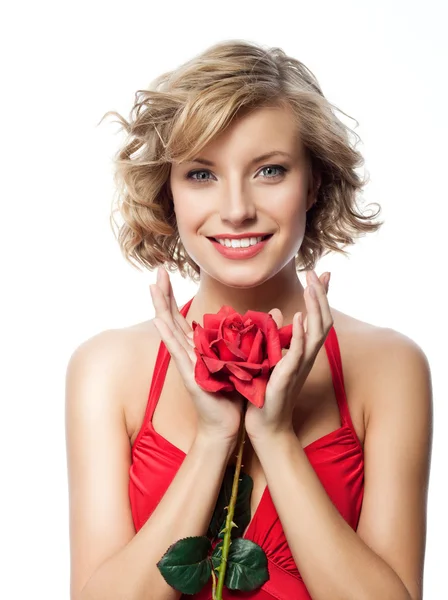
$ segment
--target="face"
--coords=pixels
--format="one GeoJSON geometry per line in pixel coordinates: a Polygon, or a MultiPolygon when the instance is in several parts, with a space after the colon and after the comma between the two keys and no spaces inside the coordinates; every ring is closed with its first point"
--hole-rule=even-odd
{"type": "Polygon", "coordinates": [[[235,121],[223,132],[207,145],[193,161],[172,164],[170,183],[180,238],[187,252],[201,269],[201,279],[208,276],[230,287],[247,288],[262,284],[284,269],[289,268],[303,241],[307,211],[314,201],[315,195],[308,161],[291,113],[285,108],[259,108],[235,121]],[[245,239],[231,242],[231,238],[242,234],[245,239]],[[224,236],[220,243],[215,240],[215,236],[224,236]],[[227,248],[231,244],[245,247],[227,248]],[[260,157],[269,153],[270,157],[260,157]]]}

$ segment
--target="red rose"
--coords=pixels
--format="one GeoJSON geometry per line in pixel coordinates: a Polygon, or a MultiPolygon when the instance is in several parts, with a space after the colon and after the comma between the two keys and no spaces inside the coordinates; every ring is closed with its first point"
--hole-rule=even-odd
{"type": "Polygon", "coordinates": [[[272,316],[268,313],[253,311],[247,311],[243,317],[230,306],[223,306],[217,314],[204,314],[204,327],[193,321],[192,326],[194,332],[193,337],[197,359],[195,370],[195,378],[199,386],[206,391],[213,392],[237,391],[249,401],[259,408],[263,407],[266,388],[270,373],[282,357],[282,348],[289,348],[292,335],[292,325],[278,328],[272,316]]]}

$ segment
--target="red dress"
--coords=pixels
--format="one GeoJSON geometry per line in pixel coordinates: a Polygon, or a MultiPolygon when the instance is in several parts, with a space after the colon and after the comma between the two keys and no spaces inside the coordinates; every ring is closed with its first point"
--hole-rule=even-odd
{"type": "MultiPolygon", "coordinates": [[[[332,326],[324,344],[328,358],[341,419],[341,426],[304,447],[304,451],[332,502],[349,525],[356,531],[361,510],[364,488],[364,468],[363,449],[352,423],[345,394],[341,358],[336,332],[332,326]]],[[[183,451],[156,432],[152,424],[152,417],[162,389],[170,357],[165,344],[161,341],[156,362],[147,405],[142,425],[132,448],[132,462],[129,473],[129,495],[134,525],[137,531],[144,525],[165,493],[186,455],[183,451]]],[[[259,588],[251,592],[231,591],[224,587],[223,599],[246,598],[261,600],[312,600],[297,568],[288,545],[278,516],[267,486],[244,537],[263,547],[268,559],[269,580],[259,588]]],[[[211,579],[197,595],[181,595],[181,599],[202,600],[212,600],[211,579]]],[[[193,299],[182,307],[181,312],[185,316],[193,299]]]]}

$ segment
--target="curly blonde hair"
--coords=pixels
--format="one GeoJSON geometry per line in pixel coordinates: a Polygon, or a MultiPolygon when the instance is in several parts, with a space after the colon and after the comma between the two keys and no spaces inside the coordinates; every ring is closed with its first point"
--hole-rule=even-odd
{"type": "Polygon", "coordinates": [[[259,107],[286,107],[291,108],[300,130],[300,138],[307,152],[313,174],[320,173],[321,182],[316,201],[307,213],[305,236],[295,259],[296,271],[314,269],[319,258],[332,251],[347,254],[343,247],[354,243],[354,238],[379,229],[383,222],[372,222],[382,209],[376,202],[377,212],[370,216],[362,214],[357,207],[358,194],[368,181],[355,171],[365,163],[356,146],[361,138],[335,115],[335,109],[345,115],[325,98],[318,82],[312,72],[300,61],[287,55],[280,47],[267,48],[241,40],[219,42],[174,70],[160,75],[144,90],[137,90],[129,121],[114,111],[107,112],[100,121],[109,115],[115,115],[127,134],[124,144],[114,156],[114,180],[116,188],[110,221],[122,252],[128,261],[153,269],[162,264],[170,271],[179,271],[182,277],[188,276],[198,282],[201,270],[186,252],[178,233],[169,181],[171,162],[190,159],[227,127],[236,116],[259,107]],[[124,222],[119,226],[114,217],[117,211],[124,222]]]}

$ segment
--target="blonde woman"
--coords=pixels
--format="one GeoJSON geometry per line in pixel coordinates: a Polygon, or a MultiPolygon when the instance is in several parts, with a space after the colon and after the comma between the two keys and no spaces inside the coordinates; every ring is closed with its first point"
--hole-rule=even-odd
{"type": "MultiPolygon", "coordinates": [[[[357,171],[363,163],[352,131],[340,120],[309,68],[280,50],[237,40],[218,43],[137,93],[129,121],[117,115],[128,135],[116,158],[117,208],[122,218],[117,239],[126,258],[149,269],[158,269],[157,283],[150,287],[156,318],[124,329],[103,331],[85,342],[73,352],[67,371],[66,423],[70,502],[71,600],[177,600],[182,595],[167,583],[156,565],[169,546],[181,538],[205,535],[227,466],[235,463],[235,445],[241,418],[245,419],[244,471],[252,477],[251,520],[243,536],[261,545],[268,559],[269,580],[252,592],[224,591],[224,598],[343,600],[421,600],[426,530],[426,508],[432,437],[432,405],[430,371],[425,354],[411,339],[393,329],[377,327],[328,306],[329,273],[315,274],[318,259],[330,252],[341,252],[359,236],[377,230],[382,223],[359,210],[360,193],[366,182],[357,171]],[[215,313],[227,304],[243,315],[247,309],[270,313],[279,326],[294,323],[295,341],[285,355],[289,371],[280,371],[261,409],[249,404],[243,418],[241,399],[203,391],[195,381],[191,328],[208,313],[215,313]],[[197,293],[179,311],[167,272],[176,270],[198,283],[197,293]],[[305,288],[297,275],[306,272],[305,288]]],[[[211,582],[190,598],[211,599],[211,582]]]]}

